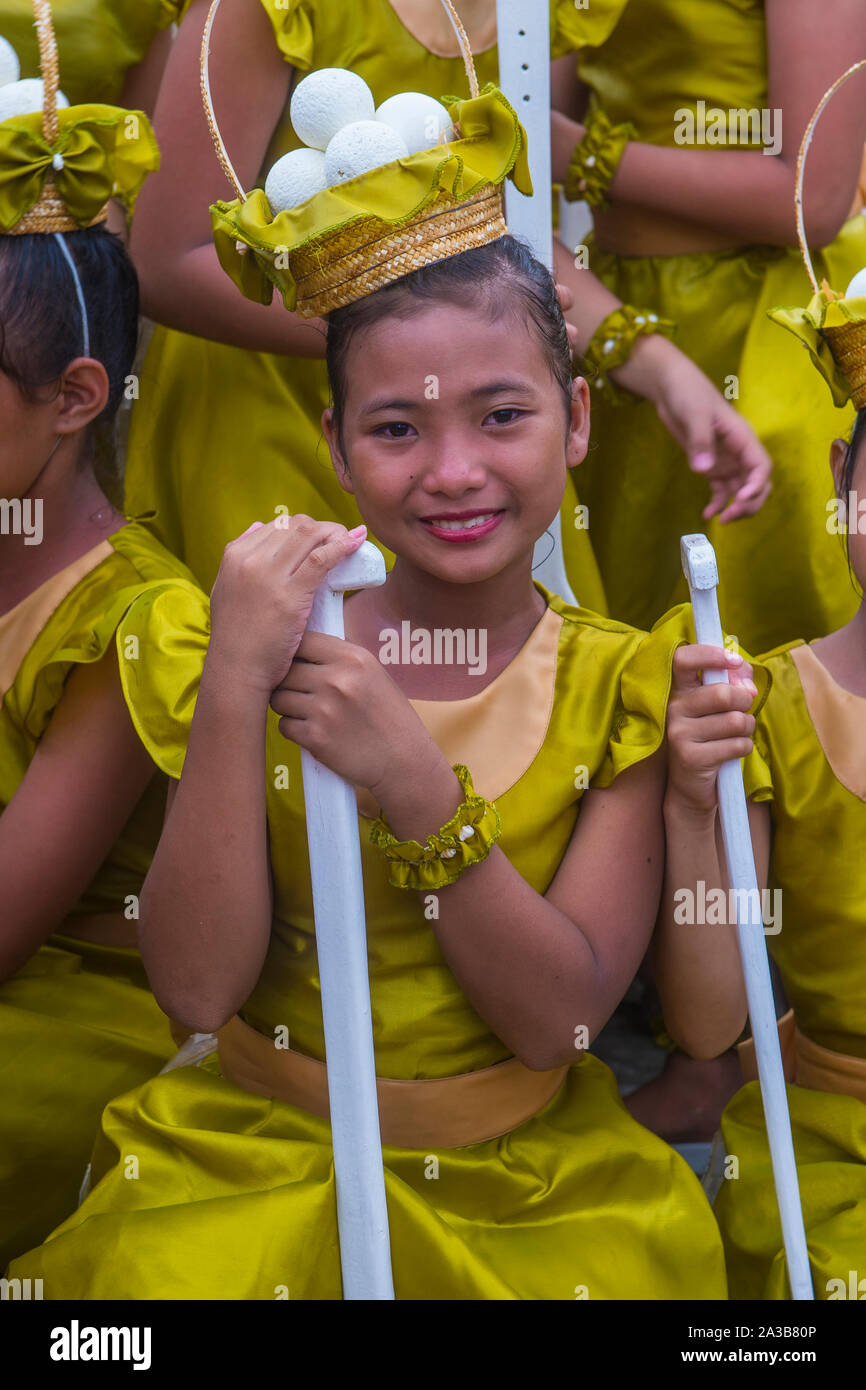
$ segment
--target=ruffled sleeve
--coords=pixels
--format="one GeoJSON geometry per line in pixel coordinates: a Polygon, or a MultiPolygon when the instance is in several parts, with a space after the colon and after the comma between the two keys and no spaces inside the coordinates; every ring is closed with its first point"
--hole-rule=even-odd
{"type": "Polygon", "coordinates": [[[573,0],[551,0],[551,57],[555,59],[587,47],[597,47],[604,43],[617,24],[630,0],[587,0],[583,7],[576,5],[573,0]]]}
{"type": "MultiPolygon", "coordinates": [[[[609,786],[620,773],[653,754],[664,742],[667,708],[671,690],[673,657],[677,647],[695,642],[691,605],[687,603],[673,609],[659,620],[639,644],[621,670],[619,698],[606,754],[591,784],[599,789],[609,786]]],[[[770,687],[770,676],[766,669],[753,663],[753,679],[759,690],[755,713],[764,706],[770,687]]]]}
{"type": "Polygon", "coordinates": [[[260,0],[271,22],[278,46],[286,62],[303,71],[310,71],[313,61],[314,35],[308,0],[260,0]]]}
{"type": "Polygon", "coordinates": [[[174,582],[151,586],[129,606],[117,629],[117,650],[123,692],[133,724],[156,766],[174,779],[180,778],[209,639],[209,605],[207,597],[192,584],[174,582]]]}

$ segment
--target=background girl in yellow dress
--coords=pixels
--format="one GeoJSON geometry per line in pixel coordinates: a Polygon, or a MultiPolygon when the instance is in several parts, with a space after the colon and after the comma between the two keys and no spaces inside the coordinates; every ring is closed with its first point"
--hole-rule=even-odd
{"type": "Polygon", "coordinates": [[[566,330],[550,276],[507,236],[418,272],[330,316],[329,362],[336,406],[322,421],[341,481],[397,560],[385,586],[349,598],[346,643],[304,631],[314,591],[324,574],[365,535],[301,516],[255,528],[227,547],[210,605],[192,595],[184,607],[154,604],[153,621],[173,630],[176,661],[170,670],[141,664],[126,695],[155,759],[179,780],[143,898],[143,949],[160,1002],[190,1028],[222,1028],[219,1059],[156,1079],[108,1106],[94,1160],[95,1187],[79,1212],[10,1270],[17,1277],[41,1277],[52,1298],[340,1298],[331,1135],[321,1109],[323,1040],[299,753],[306,747],[358,788],[376,1062],[389,1099],[383,1153],[398,1299],[716,1298],[726,1294],[717,1229],[697,1180],[677,1154],[628,1117],[609,1071],[583,1049],[610,1014],[641,958],[653,923],[661,874],[662,733],[672,651],[682,636],[678,617],[651,637],[564,604],[531,581],[533,545],[558,510],[567,470],[583,457],[588,429],[587,384],[572,381],[566,330]],[[486,802],[487,839],[448,880],[436,855],[419,848],[433,892],[405,892],[369,831],[379,811],[396,837],[421,841],[462,809],[461,764],[486,802]],[[409,620],[414,629],[485,633],[485,671],[450,665],[382,664],[383,634],[409,620]],[[491,1114],[440,1112],[438,1134],[406,1118],[406,1093],[425,1120],[434,1102],[492,1074],[514,1077],[535,1097],[516,1115],[510,1083],[491,1114]],[[422,383],[434,371],[440,396],[425,400],[422,383]],[[313,1101],[296,1089],[298,1075],[312,1077],[313,1101]]]}
{"type": "MultiPolygon", "coordinates": [[[[677,653],[668,727],[669,745],[667,908],[656,946],[656,971],[669,1031],[694,1056],[712,1057],[735,1042],[746,1022],[746,1003],[734,925],[685,924],[676,917],[671,895],[702,880],[708,890],[723,884],[715,814],[715,773],[723,760],[743,755],[759,881],[775,893],[768,944],[794,1012],[780,1023],[789,1080],[788,1095],[815,1295],[819,1299],[863,1298],[866,1231],[866,890],[861,853],[866,824],[866,760],[863,731],[866,709],[866,608],[862,603],[847,626],[810,644],[791,641],[757,660],[773,682],[756,722],[748,712],[751,695],[746,687],[699,686],[699,668],[714,665],[712,648],[691,647],[677,653]]],[[[759,1086],[753,1079],[730,1102],[722,1119],[725,1153],[737,1160],[715,1203],[726,1247],[731,1297],[780,1299],[790,1297],[759,1086]]],[[[866,493],[866,411],[860,408],[851,444],[836,439],[831,454],[834,487],[846,504],[866,493]]],[[[847,535],[851,567],[861,586],[866,578],[866,545],[861,524],[847,535]]]]}
{"type": "MultiPolygon", "coordinates": [[[[620,405],[594,395],[594,444],[581,477],[581,499],[589,508],[590,533],[611,615],[645,628],[685,593],[676,549],[680,534],[708,529],[719,559],[721,608],[728,628],[749,651],[763,651],[787,639],[819,637],[849,619],[857,604],[840,549],[825,528],[829,481],[815,469],[815,457],[853,422],[850,409],[836,410],[796,342],[783,340],[765,319],[768,308],[800,300],[807,284],[797,251],[792,198],[797,151],[806,121],[827,85],[866,52],[866,11],[859,0],[838,0],[828,8],[806,0],[625,0],[600,45],[593,40],[578,56],[579,93],[559,93],[564,111],[553,123],[554,176],[565,181],[576,143],[605,119],[628,138],[597,208],[588,264],[618,298],[676,322],[676,341],[751,424],[774,461],[773,494],[758,514],[731,524],[705,523],[706,488],[647,404],[620,405]],[[738,124],[753,110],[748,137],[738,124]],[[760,139],[776,153],[762,153],[760,139]]],[[[861,74],[838,95],[814,138],[804,203],[809,242],[824,248],[816,262],[818,275],[843,288],[866,261],[866,226],[859,197],[851,218],[866,134],[866,79],[861,74]]],[[[556,272],[564,280],[572,263],[566,259],[556,272]]]]}
{"type": "MultiPolygon", "coordinates": [[[[92,226],[113,180],[131,195],[157,155],[148,129],[133,143],[122,136],[123,160],[86,141],[95,110],[103,132],[127,113],[107,107],[70,107],[59,138],[72,132],[63,168],[75,182],[77,215],[52,202],[50,223],[67,231],[45,231],[44,161],[37,205],[19,209],[10,234],[0,237],[0,496],[0,862],[0,1268],[74,1209],[101,1109],[108,1099],[157,1071],[174,1050],[167,1022],[151,995],[135,943],[138,896],[160,826],[165,789],[129,718],[121,691],[131,664],[161,662],[159,638],[145,639],[127,615],[136,598],[194,592],[189,572],[142,527],[114,509],[94,479],[94,459],[107,456],[136,347],[138,292],[134,270],[120,241],[102,225],[92,226]]],[[[42,113],[0,124],[0,159],[5,177],[2,216],[29,169],[23,133],[42,129],[42,113]]]]}
{"type": "MultiPolygon", "coordinates": [[[[257,519],[273,517],[280,506],[354,526],[360,518],[353,500],[338,487],[319,422],[329,400],[324,358],[325,325],[239,301],[215,261],[206,208],[225,188],[199,101],[200,45],[209,0],[194,0],[176,41],[161,92],[155,127],[164,152],[163,170],[138,207],[132,248],[142,280],[145,309],[159,324],[143,368],[140,398],[134,407],[126,472],[126,507],[137,514],[156,509],[156,532],[209,589],[227,541],[257,519]]],[[[279,156],[301,144],[289,121],[288,96],[294,82],[309,70],[348,66],[367,81],[378,103],[407,88],[435,95],[463,92],[466,80],[453,32],[439,0],[287,0],[223,0],[211,47],[211,77],[217,113],[241,181],[249,189],[279,156]]],[[[728,420],[728,441],[710,443],[711,464],[750,496],[743,506],[759,506],[768,469],[765,452],[718,391],[659,334],[642,339],[614,379],[651,399],[684,445],[713,412],[728,420]]],[[[596,1],[580,10],[569,0],[550,0],[552,51],[557,56],[588,42],[600,42],[617,15],[617,6],[596,1]]],[[[607,611],[587,533],[575,525],[576,496],[569,483],[563,510],[563,538],[572,588],[583,604],[607,611]]],[[[480,85],[498,78],[494,0],[468,0],[459,7],[473,47],[480,85]]],[[[581,348],[618,301],[588,273],[577,282],[574,314],[581,348]]]]}

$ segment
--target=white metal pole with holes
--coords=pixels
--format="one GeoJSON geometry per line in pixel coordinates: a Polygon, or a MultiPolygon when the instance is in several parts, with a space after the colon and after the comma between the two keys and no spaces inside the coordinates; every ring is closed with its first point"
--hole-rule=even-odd
{"type": "MultiPolygon", "coordinates": [[[[526,131],[531,175],[534,192],[532,197],[525,196],[510,182],[506,182],[506,219],[509,232],[527,242],[537,258],[553,272],[552,183],[550,134],[550,22],[548,5],[537,0],[497,0],[497,26],[500,87],[514,107],[526,131]]],[[[546,587],[571,603],[577,602],[569,583],[564,566],[560,518],[557,514],[547,533],[536,542],[533,573],[546,587]]]]}
{"type": "MultiPolygon", "coordinates": [[[[723,764],[718,773],[718,798],[729,880],[736,906],[738,935],[779,1212],[792,1296],[796,1300],[814,1299],[774,1002],[741,764],[737,758],[723,764]]],[[[714,548],[703,533],[681,537],[682,567],[689,586],[698,644],[724,647],[716,591],[718,572],[714,548]]],[[[703,684],[728,683],[728,673],[724,670],[705,670],[703,684]]]]}
{"type": "MultiPolygon", "coordinates": [[[[344,1300],[385,1300],[394,1298],[379,1121],[372,1028],[364,897],[355,789],[302,748],[301,753],[328,1080],[344,1300]]],[[[345,592],[380,585],[386,580],[383,556],[368,542],[334,568],[316,592],[307,629],[344,638],[343,601],[345,592]]]]}

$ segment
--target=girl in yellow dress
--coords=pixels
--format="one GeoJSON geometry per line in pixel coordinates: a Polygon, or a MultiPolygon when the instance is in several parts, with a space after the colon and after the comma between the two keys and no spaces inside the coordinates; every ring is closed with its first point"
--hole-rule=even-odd
{"type": "MultiPolygon", "coordinates": [[[[725,883],[717,841],[714,777],[727,758],[747,755],[744,769],[759,882],[771,890],[764,913],[768,943],[793,1010],[779,1023],[796,1155],[815,1296],[821,1299],[862,1299],[866,1291],[866,892],[862,852],[866,821],[866,759],[862,729],[866,710],[866,605],[863,600],[846,626],[810,643],[791,641],[757,659],[756,668],[771,677],[770,693],[755,719],[749,712],[754,685],[700,687],[699,669],[717,665],[719,653],[710,648],[688,647],[674,657],[675,687],[668,714],[669,780],[665,811],[669,843],[665,893],[666,911],[656,945],[656,967],[668,1030],[686,1050],[699,1057],[713,1057],[734,1043],[745,1025],[746,1003],[732,912],[713,925],[693,924],[676,895],[703,883],[705,894],[725,883]]],[[[726,1247],[731,1297],[785,1299],[789,1290],[760,1092],[753,1078],[733,1098],[722,1119],[725,1153],[735,1159],[715,1204],[726,1247]]],[[[847,555],[861,592],[866,578],[866,548],[861,497],[866,496],[866,299],[841,299],[819,294],[806,311],[780,311],[774,316],[794,329],[839,396],[850,391],[858,411],[850,443],[837,438],[831,450],[832,477],[839,504],[826,517],[833,544],[840,545],[836,517],[847,516],[847,555]],[[845,387],[827,342],[840,326],[857,341],[845,387]]],[[[744,1074],[756,1076],[747,1050],[744,1074]]]]}
{"type": "Polygon", "coordinates": [[[138,897],[160,825],[166,790],[131,722],[121,693],[133,667],[165,660],[158,636],[146,636],[128,616],[135,600],[194,593],[190,574],[138,523],[115,511],[94,479],[94,460],[110,449],[114,420],[126,387],[136,344],[138,295],[135,273],[118,238],[92,220],[103,215],[106,185],[132,196],[156,154],[149,129],[131,141],[124,130],[125,110],[88,106],[64,111],[54,145],[67,151],[53,171],[60,202],[46,202],[42,113],[0,123],[0,164],[6,177],[1,212],[8,233],[0,238],[0,740],[0,1269],[74,1209],[101,1110],[108,1099],[158,1071],[175,1050],[165,1017],[151,995],[135,942],[138,897]],[[118,152],[110,149],[108,129],[118,132],[118,152]],[[72,189],[74,215],[62,200],[72,189]],[[89,143],[96,128],[106,143],[89,143]]]}
{"type": "MultiPolygon", "coordinates": [[[[172,51],[155,121],[164,154],[163,169],[138,209],[132,248],[142,279],[145,310],[159,323],[143,369],[140,398],[134,406],[126,470],[127,508],[135,512],[155,510],[159,537],[187,562],[205,588],[212,586],[225,543],[257,519],[273,517],[280,508],[357,525],[358,509],[334,476],[319,422],[330,397],[324,364],[325,326],[237,300],[215,262],[206,209],[224,187],[198,98],[201,37],[210,0],[194,0],[172,51]]],[[[368,83],[378,103],[409,88],[436,96],[463,91],[463,68],[452,29],[438,0],[223,0],[211,47],[211,71],[216,109],[244,187],[260,182],[278,157],[301,144],[289,121],[288,94],[299,77],[319,68],[350,67],[368,83]]],[[[699,370],[648,320],[630,358],[613,371],[614,381],[650,399],[685,448],[705,421],[703,447],[711,473],[725,479],[721,506],[738,488],[742,496],[733,509],[753,510],[764,500],[769,463],[752,432],[699,370]],[[710,418],[725,420],[727,433],[713,439],[710,418]]],[[[584,604],[606,612],[590,540],[569,482],[562,511],[563,545],[572,588],[584,604]]],[[[607,0],[579,9],[571,0],[549,0],[554,57],[603,38],[618,12],[607,0]]],[[[466,0],[458,6],[472,42],[481,86],[498,78],[494,0],[466,0]]],[[[586,347],[595,328],[620,302],[587,271],[576,282],[574,314],[580,348],[586,347]]]]}
{"type": "Polygon", "coordinates": [[[365,535],[300,515],[257,526],[227,547],[210,603],[149,604],[141,619],[172,635],[173,667],[139,666],[126,698],[155,760],[178,781],[143,897],[142,944],[158,998],[188,1028],[220,1028],[219,1057],[153,1080],[107,1106],[93,1161],[94,1188],[79,1212],[9,1270],[16,1277],[42,1277],[49,1298],[337,1299],[341,1289],[321,1013],[300,762],[303,747],[357,787],[376,1059],[396,1297],[404,1299],[686,1299],[725,1297],[718,1230],[696,1178],[676,1153],[629,1118],[607,1068],[585,1050],[631,979],[651,933],[661,878],[662,735],[672,653],[682,634],[678,616],[651,637],[558,600],[531,580],[533,545],[558,510],[568,468],[583,459],[588,431],[588,386],[572,376],[566,331],[550,275],[507,235],[414,273],[329,315],[328,362],[334,402],[321,421],[341,484],[397,559],[385,585],[347,600],[347,642],[304,632],[316,585],[365,535]],[[416,641],[445,630],[463,632],[472,661],[425,665],[416,641]],[[408,624],[415,658],[399,651],[408,624]],[[439,394],[424,396],[432,372],[439,394]]]}
{"type": "MultiPolygon", "coordinates": [[[[774,461],[773,492],[758,514],[730,524],[706,523],[705,487],[646,403],[626,404],[594,394],[594,444],[581,477],[581,501],[589,507],[590,532],[611,615],[645,628],[685,594],[676,548],[680,534],[707,529],[719,557],[721,606],[729,629],[749,651],[764,651],[785,640],[819,637],[849,620],[857,605],[840,548],[824,529],[830,482],[813,465],[828,439],[851,428],[851,408],[836,409],[795,342],[783,340],[767,322],[766,310],[801,299],[806,280],[797,254],[792,197],[797,151],[807,118],[830,81],[866,51],[866,11],[860,0],[837,0],[828,8],[806,0],[623,0],[601,43],[591,42],[578,56],[578,76],[588,111],[578,123],[563,116],[553,120],[554,176],[564,181],[572,197],[590,197],[596,222],[588,264],[620,300],[677,323],[676,342],[749,421],[774,461]]],[[[839,95],[815,136],[804,200],[809,241],[821,248],[817,275],[843,287],[866,261],[866,224],[857,187],[866,130],[866,78],[860,76],[839,95]]]]}

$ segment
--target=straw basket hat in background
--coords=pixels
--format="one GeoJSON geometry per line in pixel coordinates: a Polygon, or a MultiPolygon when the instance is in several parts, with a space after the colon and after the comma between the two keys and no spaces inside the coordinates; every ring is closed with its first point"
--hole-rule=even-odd
{"type": "Polygon", "coordinates": [[[219,131],[211,97],[208,64],[211,35],[220,0],[213,0],[202,39],[201,86],[206,116],[220,164],[237,195],[234,200],[211,205],[214,239],[221,264],[245,295],[256,302],[270,304],[275,287],[281,292],[286,307],[304,317],[320,316],[378,290],[417,269],[498,239],[507,232],[501,192],[507,176],[526,194],[532,193],[523,127],[503,93],[491,83],[480,92],[467,36],[451,0],[442,0],[459,38],[471,94],[465,101],[443,98],[460,135],[396,159],[315,193],[300,204],[274,214],[262,189],[246,193],[240,184],[219,131]]]}
{"type": "Polygon", "coordinates": [[[849,79],[866,66],[866,58],[854,64],[835,81],[822,97],[805,130],[798,155],[795,194],[798,239],[805,266],[814,292],[809,305],[804,308],[780,308],[768,311],[771,319],[795,334],[808,350],[814,364],[828,383],[837,406],[843,405],[850,399],[858,411],[866,406],[866,268],[860,270],[850,283],[844,294],[837,293],[825,280],[820,286],[816,278],[806,238],[803,211],[803,190],[807,156],[814,132],[822,113],[835,94],[849,79]]]}

